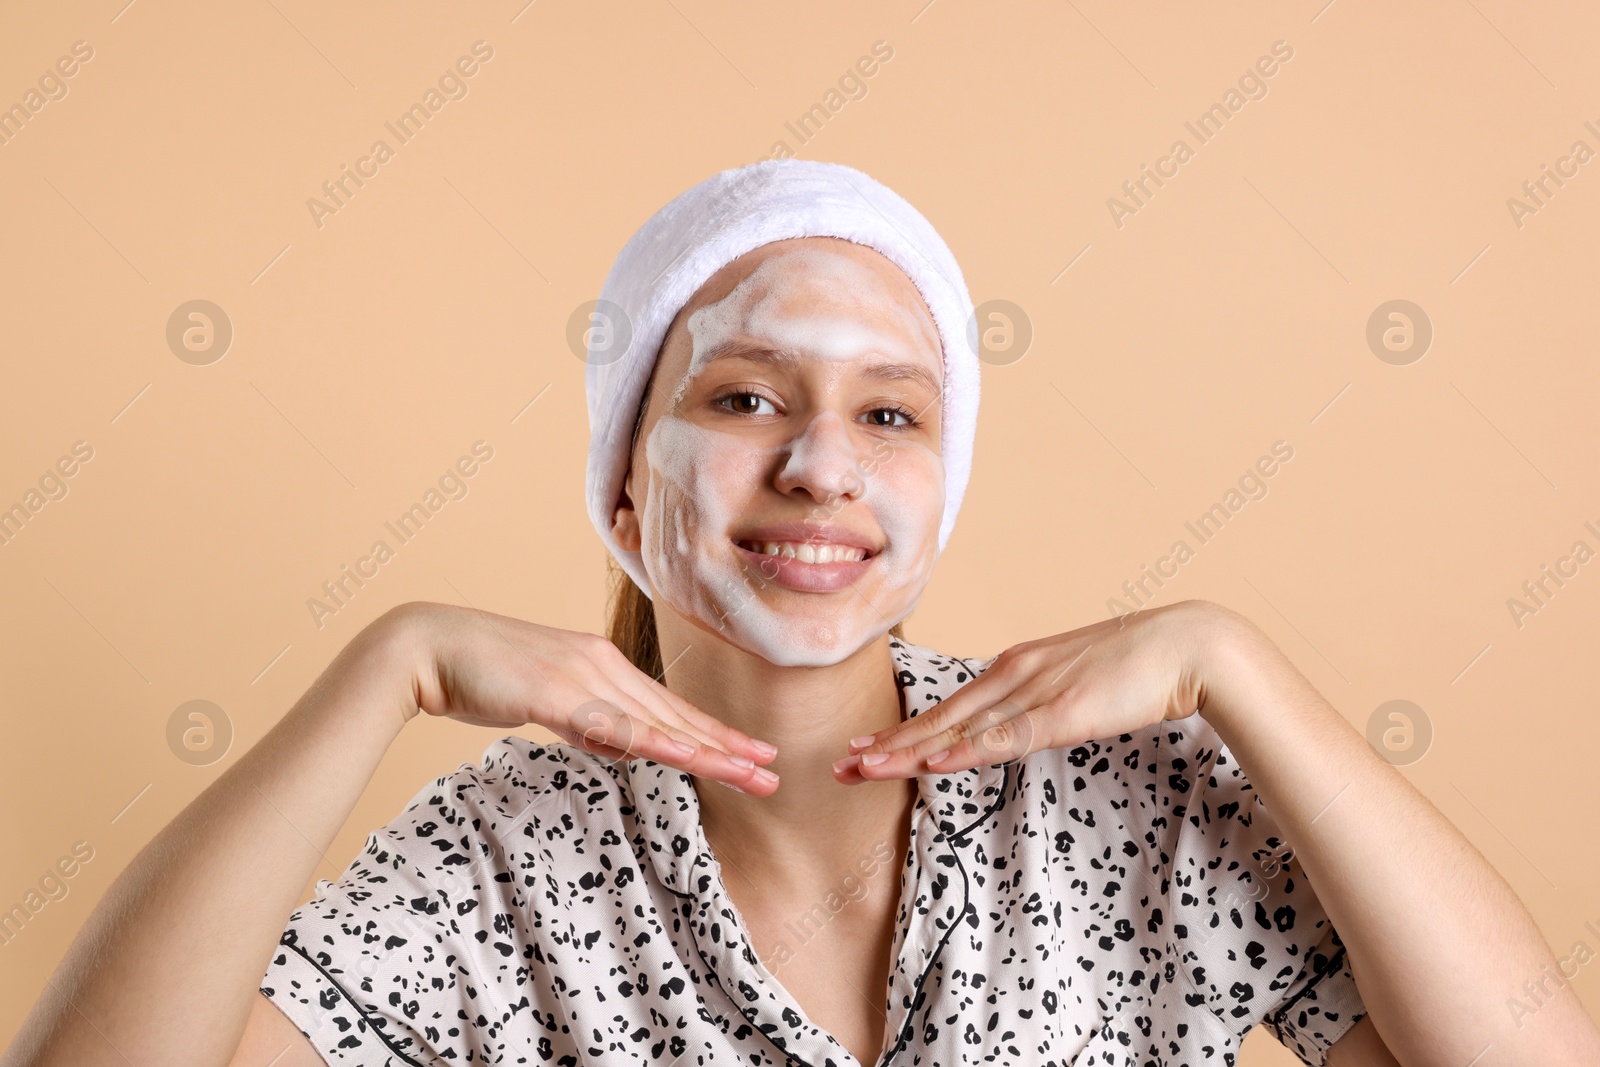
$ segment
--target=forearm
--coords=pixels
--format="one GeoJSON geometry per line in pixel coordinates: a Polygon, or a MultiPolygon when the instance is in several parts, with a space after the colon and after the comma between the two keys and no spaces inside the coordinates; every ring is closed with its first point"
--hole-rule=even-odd
{"type": "Polygon", "coordinates": [[[411,647],[404,627],[385,616],[351,641],[281,721],[154,837],[107,890],[50,980],[4,1059],[4,1065],[167,1064],[223,1065],[230,1061],[287,917],[392,741],[416,708],[411,699],[411,647]]]}
{"type": "Polygon", "coordinates": [[[1502,877],[1443,815],[1391,765],[1384,761],[1259,630],[1225,619],[1206,654],[1206,692],[1201,712],[1229,747],[1282,831],[1344,943],[1364,1001],[1384,1041],[1404,1067],[1464,1067],[1492,1045],[1493,1062],[1503,1064],[1600,1064],[1600,1037],[1573,992],[1549,983],[1550,998],[1534,1018],[1517,1021],[1507,1009],[1508,998],[1527,998],[1523,983],[1558,974],[1557,963],[1529,913],[1502,877]]]}

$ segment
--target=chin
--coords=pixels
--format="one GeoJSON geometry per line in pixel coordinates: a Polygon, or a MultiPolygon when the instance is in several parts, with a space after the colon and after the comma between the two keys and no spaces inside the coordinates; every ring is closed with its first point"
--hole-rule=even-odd
{"type": "MultiPolygon", "coordinates": [[[[779,667],[824,667],[839,664],[880,638],[911,613],[922,595],[923,584],[914,589],[871,579],[836,590],[809,591],[776,581],[750,566],[749,553],[737,548],[730,558],[701,557],[689,565],[670,569],[664,582],[651,582],[658,592],[658,607],[669,604],[674,612],[708,634],[779,667]]],[[[897,559],[868,559],[868,571],[877,571],[885,561],[893,567],[897,559]]],[[[827,570],[829,565],[811,565],[810,571],[827,570]]]]}
{"type": "Polygon", "coordinates": [[[785,612],[769,608],[759,612],[752,605],[737,614],[717,620],[712,631],[729,643],[776,666],[795,667],[827,667],[843,662],[885,635],[900,619],[896,617],[882,618],[869,605],[852,595],[855,607],[845,612],[785,612]],[[869,614],[870,618],[861,618],[857,611],[869,614]]]}
{"type": "Polygon", "coordinates": [[[871,593],[850,591],[827,597],[827,606],[813,593],[797,593],[772,589],[763,597],[750,598],[736,611],[713,620],[711,630],[727,642],[779,667],[829,667],[841,663],[879,639],[913,610],[921,593],[897,612],[875,608],[871,593]],[[770,603],[767,597],[776,597],[776,603],[770,603]]]}

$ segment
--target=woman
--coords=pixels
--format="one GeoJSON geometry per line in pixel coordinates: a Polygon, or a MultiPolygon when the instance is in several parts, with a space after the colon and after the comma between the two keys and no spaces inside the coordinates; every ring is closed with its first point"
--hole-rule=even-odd
{"type": "Polygon", "coordinates": [[[602,292],[630,337],[621,354],[590,347],[590,515],[623,571],[608,640],[449,605],[403,604],[362,630],[277,727],[164,830],[107,893],[5,1063],[235,1063],[1087,1064],[1231,1062],[1245,1033],[1263,1024],[1308,1064],[1600,1063],[1600,1039],[1573,996],[1549,998],[1535,1019],[1507,1018],[1502,1004],[1554,962],[1525,910],[1482,857],[1341,719],[1258,629],[1234,612],[1193,601],[1110,620],[971,662],[908,643],[901,631],[947,538],[967,480],[977,397],[965,285],[946,246],[910,206],[857,170],[787,159],[724,172],[677,198],[630,240],[602,292]],[[567,742],[546,745],[506,736],[473,765],[425,786],[337,881],[281,922],[393,737],[419,710],[502,729],[535,722],[567,742]]]}

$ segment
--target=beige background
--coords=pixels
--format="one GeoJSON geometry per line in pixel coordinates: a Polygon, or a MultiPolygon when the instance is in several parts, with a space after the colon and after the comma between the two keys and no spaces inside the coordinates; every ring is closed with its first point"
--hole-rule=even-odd
{"type": "MultiPolygon", "coordinates": [[[[1107,599],[1159,557],[1279,439],[1294,457],[1163,589],[1158,602],[1209,597],[1255,618],[1358,729],[1385,700],[1415,701],[1435,732],[1427,754],[1403,769],[1517,888],[1562,956],[1600,915],[1596,848],[1594,638],[1600,613],[1600,563],[1589,563],[1519,629],[1506,602],[1600,524],[1593,414],[1600,396],[1593,318],[1600,162],[1590,162],[1519,226],[1506,201],[1600,126],[1599,20],[1592,5],[1475,0],[1388,5],[1362,0],[1193,5],[901,3],[808,5],[804,11],[703,2],[339,5],[257,0],[240,5],[114,1],[10,8],[0,19],[0,105],[18,101],[81,39],[94,54],[1,150],[0,508],[16,503],[81,439],[94,455],[0,552],[4,909],[81,840],[95,856],[1,953],[0,1044],[8,1040],[99,895],[144,843],[277,720],[346,641],[387,607],[413,598],[464,603],[575,630],[602,627],[604,553],[581,507],[586,426],[581,363],[564,341],[571,313],[596,295],[615,252],[652,211],[711,172],[767,156],[780,139],[802,156],[854,164],[904,195],[939,227],[963,266],[975,301],[1010,300],[1031,320],[1035,339],[1022,359],[986,367],[974,480],[953,540],[907,636],[946,652],[974,656],[1107,617],[1107,599]],[[319,630],[305,604],[480,438],[495,454],[428,527],[319,630]],[[340,209],[316,225],[306,202],[356,160],[479,39],[494,57],[340,209]],[[219,304],[236,334],[224,358],[203,367],[180,361],[165,341],[168,317],[195,298],[219,304]],[[220,761],[192,767],[167,748],[168,716],[193,698],[220,704],[236,733],[220,761]],[[1367,347],[1367,318],[1392,298],[1420,304],[1436,333],[1423,359],[1391,366],[1367,347]],[[1208,144],[1184,130],[1281,39],[1294,54],[1208,144]],[[894,54],[804,145],[788,128],[881,39],[894,54]],[[1182,137],[1195,155],[1119,229],[1106,202],[1182,137]]],[[[329,878],[430,779],[478,758],[494,734],[432,719],[405,731],[317,872],[329,878]]],[[[1296,1063],[1260,1031],[1246,1046],[1246,1065],[1296,1063]]],[[[1600,967],[1584,967],[1572,985],[1592,1011],[1600,1007],[1600,967]]]]}

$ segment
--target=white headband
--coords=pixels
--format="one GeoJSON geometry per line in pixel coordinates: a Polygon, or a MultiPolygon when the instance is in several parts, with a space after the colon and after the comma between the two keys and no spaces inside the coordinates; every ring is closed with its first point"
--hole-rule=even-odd
{"type": "Polygon", "coordinates": [[[903,198],[859,170],[841,164],[789,158],[763,161],[722,171],[679,195],[654,214],[625,244],[603,284],[595,316],[610,328],[589,330],[586,384],[591,441],[587,461],[586,508],[605,545],[647,597],[651,591],[640,553],[621,549],[611,534],[612,519],[630,466],[633,427],[646,385],[671,321],[707,280],[727,263],[763,244],[793,238],[833,235],[874,249],[893,262],[915,283],[931,312],[942,342],[944,366],[941,449],[945,472],[945,506],[938,539],[941,552],[952,530],[970,475],[979,397],[979,362],[976,345],[968,336],[975,310],[956,259],[932,225],[903,198]]]}

